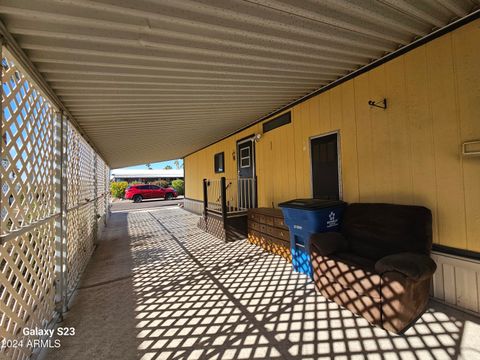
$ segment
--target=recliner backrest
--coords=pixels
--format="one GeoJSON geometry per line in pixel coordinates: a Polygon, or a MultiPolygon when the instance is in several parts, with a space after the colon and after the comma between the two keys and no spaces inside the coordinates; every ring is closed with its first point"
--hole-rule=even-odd
{"type": "Polygon", "coordinates": [[[344,215],[342,226],[342,232],[349,242],[350,250],[359,255],[376,261],[385,256],[401,252],[415,252],[429,254],[431,249],[432,241],[432,217],[430,209],[420,206],[413,206],[377,203],[354,203],[347,206],[344,215]]]}

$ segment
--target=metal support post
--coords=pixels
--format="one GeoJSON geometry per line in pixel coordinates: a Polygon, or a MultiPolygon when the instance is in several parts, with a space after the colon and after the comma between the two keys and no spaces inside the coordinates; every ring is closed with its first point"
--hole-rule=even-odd
{"type": "Polygon", "coordinates": [[[103,199],[105,206],[104,225],[107,226],[109,216],[110,216],[109,198],[110,178],[110,173],[109,169],[106,165],[104,169],[105,173],[105,188],[103,189],[104,193],[104,199],[103,199]]]}
{"type": "Polygon", "coordinates": [[[98,220],[100,216],[99,217],[98,208],[99,195],[98,182],[98,156],[96,152],[95,151],[94,160],[93,178],[94,182],[94,200],[93,204],[94,208],[94,217],[93,236],[94,236],[93,240],[94,244],[98,244],[98,220]]]}
{"type": "Polygon", "coordinates": [[[225,177],[221,177],[220,183],[221,199],[221,205],[222,215],[224,226],[225,227],[227,219],[227,210],[226,191],[226,179],[225,177]]]}
{"type": "Polygon", "coordinates": [[[63,293],[63,297],[65,301],[63,307],[66,312],[68,309],[68,305],[67,301],[68,289],[67,277],[68,271],[67,265],[68,247],[68,231],[69,227],[68,220],[68,192],[69,188],[68,183],[68,161],[69,163],[68,152],[69,147],[68,138],[68,118],[65,112],[63,112],[62,116],[63,132],[62,130],[63,138],[63,148],[62,152],[63,156],[62,176],[63,180],[63,211],[62,215],[63,221],[63,243],[64,249],[63,253],[64,271],[64,280],[65,278],[63,293]]]}
{"type": "Polygon", "coordinates": [[[208,200],[207,179],[203,179],[203,198],[204,212],[203,212],[205,217],[207,216],[208,200]]]}
{"type": "Polygon", "coordinates": [[[65,265],[66,251],[64,220],[66,214],[64,192],[65,188],[64,179],[64,167],[65,163],[64,154],[64,119],[62,113],[59,111],[55,113],[54,142],[54,166],[55,170],[54,174],[55,178],[54,184],[55,186],[55,212],[61,214],[55,220],[55,245],[56,249],[55,253],[56,283],[56,310],[60,315],[60,319],[65,309],[66,293],[65,265]]]}

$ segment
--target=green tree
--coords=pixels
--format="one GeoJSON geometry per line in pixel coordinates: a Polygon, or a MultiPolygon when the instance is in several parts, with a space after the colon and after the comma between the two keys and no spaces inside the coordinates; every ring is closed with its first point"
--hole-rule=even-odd
{"type": "Polygon", "coordinates": [[[177,179],[172,181],[172,187],[177,191],[179,195],[184,195],[184,181],[180,179],[177,179]]]}
{"type": "Polygon", "coordinates": [[[125,192],[126,188],[130,185],[125,181],[121,181],[123,182],[111,182],[110,187],[110,191],[112,196],[118,198],[122,198],[125,196],[125,192]]]}
{"type": "Polygon", "coordinates": [[[184,165],[182,160],[180,159],[176,159],[175,161],[174,159],[174,164],[177,170],[181,169],[181,167],[182,169],[184,165]]]}
{"type": "Polygon", "coordinates": [[[166,180],[161,179],[163,180],[158,180],[150,182],[150,184],[159,186],[163,188],[167,188],[169,186],[169,182],[166,180]]]}
{"type": "Polygon", "coordinates": [[[166,170],[174,169],[171,167],[173,166],[168,165],[167,165],[163,168],[166,170]]]}

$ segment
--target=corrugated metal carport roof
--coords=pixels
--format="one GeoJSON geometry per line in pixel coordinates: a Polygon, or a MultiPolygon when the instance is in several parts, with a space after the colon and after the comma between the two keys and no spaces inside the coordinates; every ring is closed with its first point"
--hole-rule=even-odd
{"type": "Polygon", "coordinates": [[[1,20],[69,112],[112,167],[117,167],[177,158],[208,144],[402,46],[472,12],[479,5],[480,0],[369,1],[315,0],[304,1],[292,0],[165,0],[159,1],[135,0],[0,0],[1,20]]]}

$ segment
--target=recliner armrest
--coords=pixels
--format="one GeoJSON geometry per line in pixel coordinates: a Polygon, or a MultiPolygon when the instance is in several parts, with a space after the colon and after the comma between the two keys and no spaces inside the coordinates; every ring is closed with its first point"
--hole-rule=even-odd
{"type": "Polygon", "coordinates": [[[376,262],[375,269],[380,274],[393,271],[400,273],[413,281],[421,281],[430,278],[434,273],[437,267],[434,261],[427,255],[416,253],[405,252],[392,255],[386,256],[376,262]]]}
{"type": "Polygon", "coordinates": [[[316,233],[310,236],[311,249],[316,251],[319,254],[325,256],[332,254],[336,252],[343,251],[348,248],[348,242],[342,234],[338,232],[327,232],[323,233],[316,233]]]}

